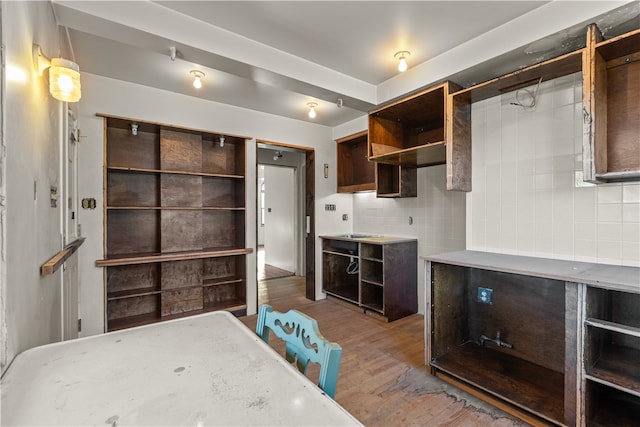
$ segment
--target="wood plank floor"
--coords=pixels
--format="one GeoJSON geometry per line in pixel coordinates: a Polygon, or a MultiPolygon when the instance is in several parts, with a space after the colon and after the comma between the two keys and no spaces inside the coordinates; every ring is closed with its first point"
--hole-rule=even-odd
{"type": "MultiPolygon", "coordinates": [[[[525,424],[470,395],[430,375],[424,361],[423,316],[415,315],[389,323],[365,314],[354,306],[332,299],[314,302],[304,298],[304,278],[295,276],[259,282],[259,303],[268,303],[280,312],[295,308],[317,319],[323,336],[342,345],[343,353],[335,400],[364,424],[370,426],[520,426],[525,424]]],[[[255,331],[256,315],[240,318],[248,327],[255,331]]],[[[271,338],[271,345],[283,355],[284,347],[279,339],[271,338]]],[[[309,367],[308,377],[317,380],[317,368],[309,367]]]]}

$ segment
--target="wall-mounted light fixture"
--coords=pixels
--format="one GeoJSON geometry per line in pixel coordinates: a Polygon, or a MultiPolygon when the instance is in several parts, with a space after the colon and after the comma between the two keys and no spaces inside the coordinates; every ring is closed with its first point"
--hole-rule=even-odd
{"type": "Polygon", "coordinates": [[[197,70],[193,70],[189,72],[193,77],[194,78],[193,83],[194,88],[199,89],[202,87],[202,80],[200,79],[204,78],[205,74],[201,71],[197,70]]]}
{"type": "Polygon", "coordinates": [[[399,51],[394,54],[394,58],[395,58],[399,61],[398,64],[398,71],[400,72],[404,72],[407,70],[408,66],[406,60],[407,57],[411,55],[412,54],[408,51],[404,50],[403,51],[399,51]]]}
{"type": "Polygon", "coordinates": [[[219,145],[220,147],[224,147],[225,141],[225,137],[222,135],[220,135],[219,140],[219,145]]]}
{"type": "Polygon", "coordinates": [[[314,118],[316,117],[316,113],[315,108],[316,108],[318,104],[315,102],[309,102],[306,104],[309,108],[308,116],[313,119],[314,118]]]}
{"type": "Polygon", "coordinates": [[[273,160],[276,161],[283,157],[283,155],[281,151],[276,151],[273,157],[273,160]]]}
{"type": "Polygon", "coordinates": [[[66,102],[77,102],[81,97],[81,88],[79,68],[75,62],[61,58],[56,58],[48,59],[42,52],[41,47],[37,44],[33,44],[32,51],[34,66],[37,71],[39,76],[42,76],[45,70],[49,67],[49,90],[51,95],[56,99],[66,102]]]}

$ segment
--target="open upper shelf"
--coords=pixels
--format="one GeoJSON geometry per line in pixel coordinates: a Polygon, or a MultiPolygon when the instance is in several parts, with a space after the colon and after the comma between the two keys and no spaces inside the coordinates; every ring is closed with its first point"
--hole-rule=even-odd
{"type": "Polygon", "coordinates": [[[584,108],[583,171],[584,180],[590,182],[640,181],[640,92],[640,30],[636,30],[605,41],[596,25],[591,25],[588,30],[583,69],[583,104],[584,108]]]}

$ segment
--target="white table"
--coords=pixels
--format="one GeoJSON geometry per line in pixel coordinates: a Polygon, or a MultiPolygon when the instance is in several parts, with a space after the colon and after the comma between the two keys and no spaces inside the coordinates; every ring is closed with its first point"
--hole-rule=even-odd
{"type": "Polygon", "coordinates": [[[206,314],[70,341],[33,348],[18,355],[2,379],[1,425],[5,426],[16,425],[136,425],[140,426],[181,425],[199,426],[204,425],[361,425],[358,421],[299,372],[237,319],[227,312],[214,312],[206,314]]]}

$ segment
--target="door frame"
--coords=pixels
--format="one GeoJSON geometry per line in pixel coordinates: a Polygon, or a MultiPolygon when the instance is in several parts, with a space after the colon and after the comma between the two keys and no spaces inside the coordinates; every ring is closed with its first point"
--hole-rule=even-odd
{"type": "MultiPolygon", "coordinates": [[[[273,149],[284,148],[305,154],[305,189],[304,214],[302,220],[302,226],[306,224],[305,252],[305,275],[306,279],[305,292],[306,299],[315,300],[316,291],[315,270],[315,161],[315,148],[288,144],[256,139],[256,197],[259,197],[259,186],[257,169],[259,165],[258,160],[258,149],[263,148],[273,149]]],[[[258,231],[256,227],[256,243],[258,231]]]]}

